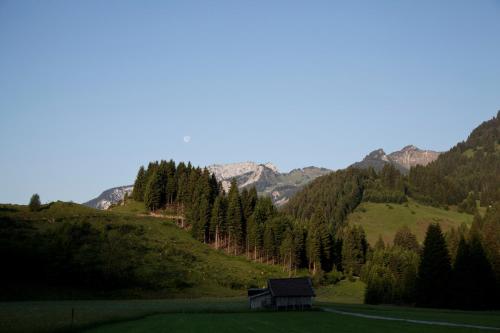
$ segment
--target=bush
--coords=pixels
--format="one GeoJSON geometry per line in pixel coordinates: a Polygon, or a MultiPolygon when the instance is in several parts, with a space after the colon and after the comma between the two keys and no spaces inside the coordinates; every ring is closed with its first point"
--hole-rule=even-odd
{"type": "Polygon", "coordinates": [[[343,273],[337,270],[335,266],[332,271],[324,275],[323,284],[329,285],[331,284],[335,284],[337,283],[344,278],[344,277],[343,273]]]}

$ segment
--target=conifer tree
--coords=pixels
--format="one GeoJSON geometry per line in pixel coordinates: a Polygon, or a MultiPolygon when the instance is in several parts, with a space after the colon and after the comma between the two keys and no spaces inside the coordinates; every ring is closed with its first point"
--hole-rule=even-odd
{"type": "Polygon", "coordinates": [[[427,230],[424,242],[421,260],[418,272],[417,287],[417,305],[427,307],[442,307],[447,305],[447,299],[448,295],[451,270],[450,258],[444,237],[439,224],[430,224],[427,230]]]}
{"type": "Polygon", "coordinates": [[[199,205],[199,213],[198,215],[199,219],[196,224],[196,228],[197,229],[193,228],[195,234],[192,235],[197,239],[203,242],[209,242],[209,229],[211,210],[209,199],[204,193],[200,198],[199,205]]]}
{"type": "Polygon", "coordinates": [[[360,274],[362,265],[365,263],[368,248],[368,244],[366,238],[363,228],[360,226],[354,226],[352,227],[348,226],[345,230],[343,235],[342,244],[342,265],[345,272],[352,271],[356,275],[360,274]]]}
{"type": "Polygon", "coordinates": [[[132,196],[135,201],[144,201],[144,195],[146,184],[146,174],[145,170],[143,166],[141,166],[136,177],[134,184],[132,196]]]}
{"type": "Polygon", "coordinates": [[[38,194],[33,194],[31,198],[30,197],[29,207],[30,211],[34,212],[39,211],[41,207],[41,203],[40,198],[38,194]]]}
{"type": "Polygon", "coordinates": [[[169,204],[173,203],[176,197],[177,193],[178,180],[176,176],[176,166],[174,161],[170,160],[166,165],[166,177],[167,179],[165,189],[165,202],[169,204]]]}
{"type": "Polygon", "coordinates": [[[307,256],[309,264],[309,269],[313,275],[317,273],[320,269],[321,265],[321,238],[318,230],[314,228],[311,228],[308,230],[306,243],[307,249],[307,256]]]}
{"type": "Polygon", "coordinates": [[[153,211],[160,208],[161,204],[162,186],[161,177],[160,173],[156,170],[154,170],[152,175],[146,186],[144,196],[145,207],[151,211],[153,211]]]}
{"type": "Polygon", "coordinates": [[[240,198],[238,187],[235,179],[232,179],[231,186],[228,195],[227,222],[228,235],[228,239],[229,245],[235,253],[239,252],[242,242],[243,232],[242,228],[243,220],[242,208],[240,198]]]}
{"type": "Polygon", "coordinates": [[[211,214],[210,227],[210,239],[214,242],[215,248],[219,248],[223,246],[224,241],[225,237],[226,225],[226,214],[225,199],[221,194],[215,198],[211,214]]]}
{"type": "Polygon", "coordinates": [[[296,266],[297,260],[296,243],[294,235],[293,229],[288,227],[284,233],[282,241],[280,247],[280,255],[282,259],[283,265],[287,269],[290,274],[296,266]]]}
{"type": "Polygon", "coordinates": [[[265,225],[264,223],[263,244],[263,250],[267,261],[272,260],[273,264],[275,259],[276,251],[276,240],[274,231],[272,226],[271,223],[266,223],[265,225]]]}
{"type": "MultiPolygon", "coordinates": [[[[247,235],[248,245],[250,248],[249,250],[253,252],[255,260],[260,254],[260,250],[263,245],[263,241],[264,225],[274,214],[274,207],[270,198],[268,197],[261,197],[263,198],[258,198],[253,211],[247,223],[247,235]]],[[[249,193],[249,196],[252,196],[252,189],[249,193]]]]}

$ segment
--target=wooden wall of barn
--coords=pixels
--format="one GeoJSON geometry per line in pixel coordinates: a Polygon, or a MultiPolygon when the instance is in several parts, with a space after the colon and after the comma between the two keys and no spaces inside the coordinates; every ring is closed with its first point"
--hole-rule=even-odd
{"type": "Polygon", "coordinates": [[[294,307],[298,308],[305,307],[303,308],[311,307],[312,305],[312,297],[275,297],[275,306],[279,308],[287,308],[294,307]]]}
{"type": "Polygon", "coordinates": [[[254,296],[249,299],[250,303],[250,308],[252,309],[256,309],[260,308],[269,307],[271,306],[271,296],[268,292],[267,294],[254,296]]]}

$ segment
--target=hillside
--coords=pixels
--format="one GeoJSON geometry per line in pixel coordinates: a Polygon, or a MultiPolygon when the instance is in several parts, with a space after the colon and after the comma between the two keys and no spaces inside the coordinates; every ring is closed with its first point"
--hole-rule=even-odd
{"type": "Polygon", "coordinates": [[[454,210],[446,210],[430,206],[423,205],[411,200],[404,204],[362,202],[347,219],[349,224],[361,225],[366,233],[369,243],[373,245],[377,242],[379,235],[381,235],[385,243],[392,243],[397,230],[404,226],[408,226],[412,232],[416,235],[418,242],[422,243],[425,237],[425,233],[429,224],[438,222],[445,232],[453,227],[456,228],[464,223],[470,226],[473,219],[472,215],[464,213],[459,213],[454,210]]]}
{"type": "Polygon", "coordinates": [[[0,296],[5,299],[39,298],[112,297],[160,297],[216,295],[231,296],[244,294],[246,288],[263,285],[267,277],[284,275],[279,267],[251,262],[240,256],[229,256],[193,239],[188,233],[180,229],[172,222],[162,218],[138,217],[134,214],[100,211],[72,203],[56,202],[45,206],[38,212],[29,212],[26,206],[0,205],[0,256],[3,260],[3,270],[0,296]]]}
{"type": "Polygon", "coordinates": [[[474,199],[480,200],[480,205],[485,207],[494,203],[500,201],[500,110],[496,117],[484,122],[474,129],[466,140],[459,143],[447,152],[441,154],[437,160],[425,166],[417,166],[411,169],[409,176],[410,189],[413,196],[425,201],[435,204],[459,204],[471,193],[474,199]]]}

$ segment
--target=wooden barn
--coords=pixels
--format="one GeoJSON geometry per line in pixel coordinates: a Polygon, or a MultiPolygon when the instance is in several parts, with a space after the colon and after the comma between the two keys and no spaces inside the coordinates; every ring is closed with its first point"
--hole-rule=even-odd
{"type": "Polygon", "coordinates": [[[283,279],[269,279],[268,281],[267,288],[260,289],[254,288],[248,290],[249,303],[251,309],[267,308],[279,310],[286,309],[310,309],[312,306],[312,301],[315,295],[310,278],[285,278],[283,279]]]}

